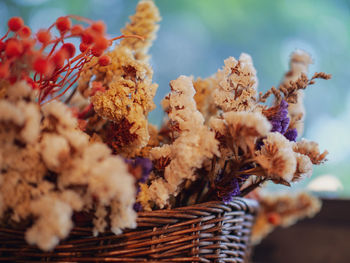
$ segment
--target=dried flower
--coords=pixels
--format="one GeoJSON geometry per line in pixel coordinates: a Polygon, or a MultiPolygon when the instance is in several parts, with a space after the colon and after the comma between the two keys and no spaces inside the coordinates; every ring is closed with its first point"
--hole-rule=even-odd
{"type": "Polygon", "coordinates": [[[325,161],[327,159],[325,159],[328,153],[327,151],[324,151],[322,154],[319,150],[318,144],[315,142],[305,140],[307,139],[303,139],[295,144],[294,143],[293,149],[295,152],[308,156],[313,164],[319,164],[325,161]]]}
{"type": "Polygon", "coordinates": [[[198,110],[201,112],[207,122],[211,118],[209,117],[215,116],[218,110],[212,98],[217,84],[217,80],[213,77],[208,77],[210,78],[203,79],[199,78],[194,81],[193,85],[196,91],[196,93],[194,96],[198,110]]]}
{"type": "MultiPolygon", "coordinates": [[[[31,224],[25,234],[26,240],[44,250],[51,250],[63,239],[68,236],[75,223],[93,224],[92,233],[96,235],[109,229],[117,235],[124,229],[136,227],[136,211],[185,205],[212,200],[231,201],[233,197],[246,195],[269,180],[287,186],[312,174],[312,164],[321,164],[325,159],[327,151],[321,153],[316,143],[304,140],[296,141],[301,132],[304,110],[302,104],[302,91],[318,79],[329,79],[330,75],[316,72],[310,80],[306,75],[311,59],[306,53],[298,51],[292,54],[290,69],[280,86],[256,97],[258,81],[251,57],[243,53],[238,60],[230,57],[224,61],[224,67],[208,78],[194,80],[183,75],[170,82],[171,91],[161,103],[168,116],[160,129],[148,123],[148,113],[155,108],[154,99],[157,86],[153,81],[153,73],[147,52],[155,36],[160,18],[158,10],[152,1],[144,0],[137,5],[136,12],[122,31],[122,37],[107,38],[105,24],[101,21],[94,21],[73,15],[60,17],[47,29],[41,29],[33,34],[20,17],[13,17],[8,22],[9,31],[0,40],[0,218],[8,226],[31,220],[31,224]],[[276,100],[271,107],[263,105],[271,94],[276,100]],[[80,39],[79,50],[68,40],[73,37],[80,39]],[[112,51],[108,50],[114,40],[124,38],[112,51]],[[64,103],[53,99],[61,97],[69,90],[64,103]],[[72,22],[83,21],[86,26],[72,22]],[[78,88],[73,87],[78,80],[78,88]]],[[[280,204],[289,200],[265,205],[263,223],[269,227],[287,224],[294,214],[303,215],[305,211],[317,211],[308,208],[313,204],[302,196],[292,206],[292,212],[280,204]]]]}
{"type": "Polygon", "coordinates": [[[288,129],[284,134],[284,135],[288,140],[292,141],[296,141],[298,134],[297,129],[295,128],[291,129],[288,129]]]}
{"type": "Polygon", "coordinates": [[[241,148],[244,152],[253,151],[257,139],[266,136],[271,129],[271,125],[268,121],[263,115],[258,112],[239,112],[231,111],[223,114],[223,117],[226,123],[228,131],[235,145],[241,148]]]}
{"type": "Polygon", "coordinates": [[[60,240],[68,235],[73,225],[71,216],[73,212],[91,208],[96,203],[103,206],[113,205],[112,211],[123,210],[122,217],[127,221],[120,221],[121,213],[112,213],[110,217],[112,229],[117,232],[122,228],[135,226],[136,215],[132,208],[135,200],[134,178],[128,173],[126,166],[120,157],[113,156],[107,146],[99,143],[89,143],[88,135],[77,129],[78,123],[67,106],[60,102],[55,101],[46,105],[40,109],[33,96],[29,86],[22,82],[7,87],[8,93],[5,98],[0,100],[1,115],[0,120],[0,151],[1,161],[0,188],[1,210],[0,219],[6,212],[11,211],[10,222],[14,221],[18,222],[33,216],[37,217],[32,226],[26,233],[27,241],[32,244],[37,244],[41,249],[48,250],[53,248],[60,240]],[[14,90],[18,91],[17,95],[14,90]]]}
{"type": "Polygon", "coordinates": [[[278,132],[284,135],[288,140],[292,141],[296,141],[297,136],[298,134],[296,128],[290,128],[289,130],[290,119],[288,116],[288,103],[284,100],[282,100],[279,105],[270,108],[266,110],[263,110],[263,113],[268,119],[272,125],[271,133],[272,132],[278,132]]]}
{"type": "Polygon", "coordinates": [[[259,213],[252,232],[252,240],[253,244],[257,244],[277,226],[287,227],[296,223],[296,221],[307,217],[313,217],[320,210],[321,206],[320,200],[304,192],[293,194],[289,193],[277,195],[270,193],[261,194],[259,198],[261,209],[259,213]]]}
{"type": "MultiPolygon", "coordinates": [[[[128,156],[132,156],[143,147],[147,145],[149,138],[147,116],[149,112],[155,108],[153,100],[157,88],[157,84],[152,83],[152,78],[153,72],[148,63],[146,52],[153,39],[158,28],[157,22],[160,20],[159,14],[157,9],[152,1],[141,1],[138,5],[135,16],[131,17],[132,22],[125,27],[122,31],[125,35],[132,34],[141,34],[144,41],[129,38],[117,45],[113,51],[107,53],[109,63],[105,62],[103,57],[94,59],[89,63],[84,66],[79,82],[79,91],[86,97],[91,96],[91,100],[95,112],[102,118],[113,123],[106,127],[120,127],[127,128],[125,124],[129,124],[128,139],[119,139],[120,143],[107,140],[108,144],[113,145],[115,151],[128,156]],[[103,88],[103,92],[94,92],[89,89],[89,83],[93,77],[103,88]]],[[[93,131],[100,134],[104,133],[103,129],[96,129],[93,131]]],[[[114,133],[118,133],[121,129],[117,128],[114,133]]]]}
{"type": "MultiPolygon", "coordinates": [[[[170,196],[172,195],[176,196],[180,191],[179,187],[185,179],[195,180],[195,169],[199,169],[205,160],[212,158],[215,154],[219,155],[217,148],[218,143],[215,139],[215,134],[208,129],[204,124],[204,118],[197,109],[196,104],[193,98],[195,92],[191,77],[180,76],[177,80],[171,82],[171,93],[165,99],[167,102],[170,121],[178,124],[180,134],[171,145],[165,145],[161,147],[156,147],[151,150],[151,156],[156,157],[170,157],[170,161],[164,170],[164,178],[159,178],[153,181],[147,191],[147,196],[160,207],[164,207],[167,203],[170,196]]],[[[144,206],[148,206],[147,202],[144,206]]]]}
{"type": "Polygon", "coordinates": [[[240,186],[238,178],[233,178],[228,182],[227,182],[224,180],[217,180],[216,185],[216,189],[218,197],[224,202],[227,203],[231,201],[235,196],[239,196],[241,192],[240,191],[240,186]]]}
{"type": "Polygon", "coordinates": [[[147,53],[153,41],[156,37],[156,32],[158,31],[159,27],[158,23],[161,19],[159,12],[153,1],[144,0],[139,2],[136,9],[136,13],[130,17],[131,22],[126,25],[121,31],[124,35],[135,35],[142,36],[143,40],[138,39],[134,38],[126,38],[121,41],[121,46],[125,46],[135,51],[135,58],[138,60],[148,61],[149,57],[147,53]]]}
{"type": "Polygon", "coordinates": [[[218,84],[217,88],[213,94],[216,105],[226,112],[229,111],[248,111],[254,108],[255,104],[256,90],[257,84],[256,71],[253,65],[251,57],[248,54],[242,53],[238,61],[231,57],[225,60],[225,67],[217,72],[216,77],[218,84]]]}
{"type": "Polygon", "coordinates": [[[127,159],[125,160],[128,165],[129,163],[129,170],[134,176],[139,183],[145,183],[147,180],[152,170],[153,166],[151,160],[147,158],[138,158],[134,159],[127,159]]]}
{"type": "Polygon", "coordinates": [[[268,134],[267,138],[263,140],[264,144],[256,157],[256,161],[263,167],[266,172],[266,176],[274,181],[278,183],[287,183],[292,181],[294,172],[296,171],[296,161],[294,153],[292,148],[292,144],[281,134],[276,132],[268,134]]]}
{"type": "Polygon", "coordinates": [[[304,155],[299,153],[295,153],[296,157],[297,165],[296,171],[294,175],[292,181],[299,181],[304,178],[306,177],[310,177],[312,174],[313,169],[312,166],[313,165],[310,159],[307,155],[304,155]]]}

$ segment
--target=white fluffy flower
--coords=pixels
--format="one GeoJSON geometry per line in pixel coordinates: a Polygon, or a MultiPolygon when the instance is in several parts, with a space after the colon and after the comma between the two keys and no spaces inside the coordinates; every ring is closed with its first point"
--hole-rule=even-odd
{"type": "Polygon", "coordinates": [[[10,102],[5,100],[0,100],[0,121],[10,122],[10,121],[19,126],[24,124],[25,118],[22,112],[17,106],[10,102]]]}
{"type": "Polygon", "coordinates": [[[54,134],[45,133],[43,137],[41,143],[41,155],[45,163],[49,169],[55,170],[59,169],[63,161],[65,161],[68,155],[70,150],[69,145],[67,141],[64,137],[54,134]]]}
{"type": "Polygon", "coordinates": [[[38,217],[34,224],[31,228],[27,230],[26,235],[26,239],[29,244],[37,244],[41,250],[50,250],[54,248],[58,243],[60,239],[66,237],[69,233],[73,225],[71,220],[72,212],[72,208],[67,204],[61,201],[55,197],[49,196],[44,197],[31,203],[31,210],[34,215],[38,217]]]}
{"type": "Polygon", "coordinates": [[[55,100],[47,104],[42,107],[44,115],[45,116],[51,116],[57,119],[61,127],[66,128],[76,128],[77,126],[77,119],[72,116],[72,112],[70,110],[66,105],[61,102],[55,100]]]}
{"type": "Polygon", "coordinates": [[[24,140],[25,142],[30,143],[35,143],[37,140],[39,136],[40,132],[40,127],[41,115],[39,110],[39,106],[37,104],[31,103],[19,102],[18,104],[18,108],[21,109],[25,119],[24,127],[21,131],[21,136],[24,140]]]}

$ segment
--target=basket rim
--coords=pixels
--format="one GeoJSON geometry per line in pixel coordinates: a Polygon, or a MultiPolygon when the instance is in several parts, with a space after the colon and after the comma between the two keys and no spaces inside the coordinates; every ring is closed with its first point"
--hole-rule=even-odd
{"type": "Polygon", "coordinates": [[[209,201],[192,205],[172,208],[168,209],[159,209],[148,211],[143,211],[137,212],[138,216],[146,216],[152,214],[162,213],[175,211],[180,212],[186,210],[201,210],[207,208],[215,209],[232,210],[232,208],[236,208],[236,209],[245,211],[249,213],[256,213],[259,209],[259,204],[258,200],[241,197],[234,197],[231,202],[217,201],[209,201]]]}

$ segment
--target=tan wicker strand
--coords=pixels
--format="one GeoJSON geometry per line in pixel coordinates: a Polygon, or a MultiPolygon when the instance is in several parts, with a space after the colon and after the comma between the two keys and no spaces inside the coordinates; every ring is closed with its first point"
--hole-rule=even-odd
{"type": "Polygon", "coordinates": [[[93,237],[91,227],[78,227],[73,229],[69,238],[63,241],[51,252],[43,252],[33,246],[27,245],[24,240],[24,231],[5,228],[0,228],[0,262],[7,262],[230,262],[241,263],[248,262],[250,255],[250,240],[251,228],[254,222],[258,207],[257,202],[242,198],[236,198],[228,204],[216,201],[168,210],[162,210],[147,212],[139,212],[138,217],[138,228],[126,231],[120,235],[115,235],[111,233],[106,233],[97,237],[93,237]]]}

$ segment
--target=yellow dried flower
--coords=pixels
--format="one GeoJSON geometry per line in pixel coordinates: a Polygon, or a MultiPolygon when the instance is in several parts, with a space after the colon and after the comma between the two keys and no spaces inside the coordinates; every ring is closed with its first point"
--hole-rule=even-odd
{"type": "MultiPolygon", "coordinates": [[[[117,45],[114,50],[107,54],[111,59],[111,63],[106,66],[96,65],[96,61],[92,60],[83,70],[79,81],[79,91],[86,97],[91,95],[91,101],[96,112],[99,116],[114,123],[117,127],[119,123],[127,121],[130,125],[130,134],[135,139],[125,141],[119,144],[114,143],[116,152],[132,155],[138,150],[146,145],[149,140],[147,114],[156,107],[153,101],[157,88],[157,84],[152,83],[152,78],[153,72],[147,61],[137,59],[133,47],[129,47],[126,43],[117,45]],[[98,91],[94,95],[89,87],[89,82],[93,76],[96,82],[100,82],[105,91],[98,91]]],[[[146,6],[154,4],[151,2],[145,1],[146,6]]]]}
{"type": "Polygon", "coordinates": [[[137,35],[143,37],[144,39],[143,41],[139,39],[135,38],[126,38],[121,41],[121,46],[125,46],[130,49],[135,51],[135,59],[140,60],[147,61],[149,57],[148,57],[147,53],[152,43],[156,36],[156,32],[158,31],[159,27],[158,23],[161,19],[158,8],[155,5],[153,1],[144,0],[139,2],[136,9],[136,13],[130,17],[131,22],[126,25],[121,31],[124,35],[137,35]]]}

